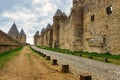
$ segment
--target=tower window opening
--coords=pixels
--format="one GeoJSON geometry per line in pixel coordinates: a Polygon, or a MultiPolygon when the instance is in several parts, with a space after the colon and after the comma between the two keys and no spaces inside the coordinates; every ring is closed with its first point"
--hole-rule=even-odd
{"type": "Polygon", "coordinates": [[[106,12],[109,16],[111,14],[113,10],[112,7],[113,6],[110,6],[106,8],[106,12]]]}
{"type": "Polygon", "coordinates": [[[95,15],[92,15],[91,17],[91,21],[94,21],[95,19],[95,15]]]}

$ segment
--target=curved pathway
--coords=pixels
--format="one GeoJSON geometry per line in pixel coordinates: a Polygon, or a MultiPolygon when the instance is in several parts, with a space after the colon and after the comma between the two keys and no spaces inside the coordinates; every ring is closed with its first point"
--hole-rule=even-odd
{"type": "Polygon", "coordinates": [[[107,63],[97,61],[93,60],[92,60],[85,58],[80,57],[66,54],[64,54],[57,52],[50,51],[38,48],[34,46],[32,46],[32,48],[38,51],[48,55],[52,57],[53,58],[57,59],[60,64],[69,64],[70,66],[70,68],[71,72],[78,75],[87,73],[88,74],[92,75],[93,79],[94,80],[120,80],[120,65],[118,65],[107,63]]]}

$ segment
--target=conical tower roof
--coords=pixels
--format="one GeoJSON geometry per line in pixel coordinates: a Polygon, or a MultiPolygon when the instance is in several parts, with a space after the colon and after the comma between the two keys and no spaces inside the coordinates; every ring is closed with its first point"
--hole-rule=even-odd
{"type": "Polygon", "coordinates": [[[43,28],[41,32],[41,33],[45,31],[47,29],[43,28]]]}
{"type": "Polygon", "coordinates": [[[21,29],[20,34],[21,35],[25,35],[25,33],[23,29],[21,29]]]}
{"type": "Polygon", "coordinates": [[[62,15],[62,11],[59,9],[58,9],[55,14],[54,17],[57,16],[58,16],[62,15]]]}
{"type": "Polygon", "coordinates": [[[34,36],[39,36],[39,31],[37,31],[34,36]]]}
{"type": "Polygon", "coordinates": [[[8,33],[8,35],[19,35],[19,33],[15,23],[14,23],[10,29],[8,33]]]}
{"type": "Polygon", "coordinates": [[[48,30],[51,26],[51,24],[48,24],[47,27],[48,30]]]}
{"type": "Polygon", "coordinates": [[[62,15],[67,16],[65,12],[62,13],[64,14],[62,15]]]}

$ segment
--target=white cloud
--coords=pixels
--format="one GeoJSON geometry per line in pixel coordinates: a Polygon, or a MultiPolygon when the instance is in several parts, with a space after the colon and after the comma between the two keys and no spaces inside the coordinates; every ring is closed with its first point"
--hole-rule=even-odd
{"type": "Polygon", "coordinates": [[[33,0],[33,3],[36,4],[42,3],[43,4],[50,2],[52,0],[33,0]]]}
{"type": "Polygon", "coordinates": [[[14,12],[15,11],[11,12],[4,12],[2,15],[3,17],[8,18],[13,20],[22,21],[26,21],[33,20],[37,19],[37,14],[33,13],[29,11],[19,10],[16,11],[14,12]]]}
{"type": "Polygon", "coordinates": [[[36,12],[37,12],[41,15],[39,16],[45,17],[51,15],[49,14],[55,12],[55,11],[57,8],[57,6],[52,4],[53,3],[48,3],[44,6],[40,7],[35,7],[36,12]]]}
{"type": "MultiPolygon", "coordinates": [[[[63,0],[30,0],[32,1],[31,4],[29,2],[29,6],[30,5],[32,6],[28,8],[28,5],[25,5],[21,7],[21,5],[24,5],[21,3],[16,3],[19,5],[15,5],[12,10],[8,10],[1,13],[0,14],[2,15],[0,15],[2,19],[6,18],[10,21],[8,22],[3,23],[5,24],[0,24],[0,26],[2,26],[5,28],[0,27],[1,28],[6,32],[8,32],[8,30],[11,26],[14,21],[15,21],[17,26],[19,30],[22,28],[24,28],[25,31],[28,36],[27,41],[28,42],[32,43],[33,45],[33,37],[36,31],[39,31],[37,30],[41,31],[43,27],[45,28],[49,22],[50,23],[52,24],[52,20],[53,22],[52,18],[55,13],[58,7],[59,8],[64,10],[62,11],[67,11],[67,14],[70,8],[71,4],[70,4],[72,0],[68,1],[68,0],[67,1],[63,0]]],[[[27,3],[30,1],[25,1],[25,3],[27,3]]]]}

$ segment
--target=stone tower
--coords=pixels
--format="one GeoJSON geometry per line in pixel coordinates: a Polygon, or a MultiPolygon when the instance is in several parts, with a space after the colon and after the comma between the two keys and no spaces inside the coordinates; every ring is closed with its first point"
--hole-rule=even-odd
{"type": "Polygon", "coordinates": [[[52,29],[53,31],[51,24],[48,24],[47,26],[47,30],[46,34],[48,34],[46,36],[48,40],[47,41],[47,47],[52,47],[53,39],[53,33],[52,29]]]}
{"type": "Polygon", "coordinates": [[[77,4],[78,0],[73,0],[73,6],[74,8],[77,4]]]}
{"type": "Polygon", "coordinates": [[[15,23],[14,22],[8,33],[8,35],[12,37],[14,39],[19,41],[20,39],[19,32],[15,23]]]}
{"type": "Polygon", "coordinates": [[[42,39],[41,44],[42,48],[44,46],[46,41],[44,41],[45,34],[45,30],[47,29],[43,28],[41,32],[41,41],[42,39]]]}
{"type": "Polygon", "coordinates": [[[59,48],[59,29],[60,25],[59,24],[61,14],[62,16],[62,11],[59,9],[58,9],[55,14],[53,18],[53,48],[59,48]]]}
{"type": "Polygon", "coordinates": [[[39,31],[37,31],[34,36],[34,45],[36,45],[37,47],[39,35],[39,31]]]}
{"type": "Polygon", "coordinates": [[[58,9],[53,18],[53,22],[50,32],[48,28],[47,29],[43,29],[41,33],[41,45],[44,47],[46,47],[46,41],[48,45],[50,41],[51,44],[53,45],[49,47],[55,48],[68,49],[72,51],[78,51],[91,52],[104,53],[108,53],[118,55],[120,54],[120,1],[118,0],[73,0],[73,7],[72,7],[70,15],[68,16],[59,9],[58,9]],[[51,35],[48,34],[52,33],[51,34],[51,35]],[[51,39],[51,41],[48,40],[51,39]]]}
{"type": "Polygon", "coordinates": [[[21,29],[20,34],[20,42],[22,43],[26,43],[26,35],[23,29],[21,29]]]}
{"type": "Polygon", "coordinates": [[[22,29],[20,33],[19,32],[15,23],[14,22],[8,33],[8,35],[12,37],[14,39],[20,42],[20,43],[24,43],[25,45],[26,41],[26,35],[23,29],[22,29]]]}
{"type": "Polygon", "coordinates": [[[83,7],[82,3],[83,5],[83,0],[73,0],[73,5],[72,12],[71,16],[72,14],[72,20],[73,24],[72,22],[73,26],[74,24],[73,29],[74,36],[73,45],[73,50],[75,51],[79,51],[83,50],[83,15],[84,17],[83,12],[83,7]]]}

